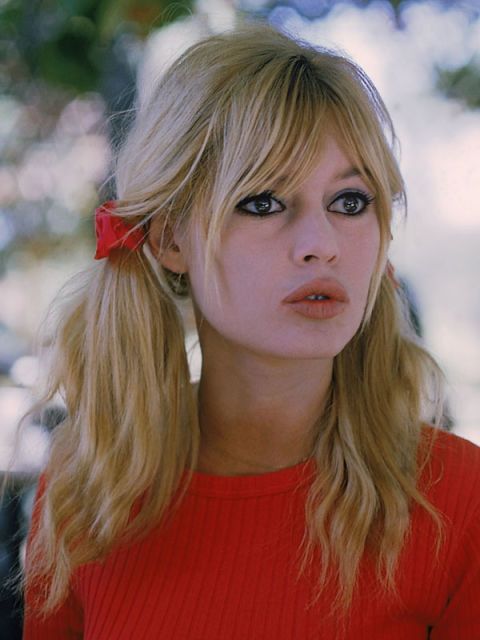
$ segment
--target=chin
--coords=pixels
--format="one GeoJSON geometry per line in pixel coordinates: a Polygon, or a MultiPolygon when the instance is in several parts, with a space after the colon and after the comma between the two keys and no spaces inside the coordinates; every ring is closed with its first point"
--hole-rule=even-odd
{"type": "Polygon", "coordinates": [[[270,348],[266,345],[259,346],[247,349],[255,353],[260,356],[284,360],[333,360],[345,347],[347,343],[343,343],[337,345],[329,343],[328,345],[320,346],[318,344],[307,345],[304,343],[289,346],[285,344],[281,346],[272,345],[270,348]]]}

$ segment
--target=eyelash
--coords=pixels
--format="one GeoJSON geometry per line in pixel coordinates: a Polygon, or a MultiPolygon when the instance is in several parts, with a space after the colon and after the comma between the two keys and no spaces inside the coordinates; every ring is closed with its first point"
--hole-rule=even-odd
{"type": "Polygon", "coordinates": [[[353,217],[361,214],[366,211],[369,205],[373,203],[375,199],[372,195],[368,193],[358,189],[350,189],[345,191],[344,191],[337,195],[328,206],[327,209],[329,211],[353,217]],[[363,202],[363,206],[359,211],[351,213],[344,211],[342,212],[332,211],[330,207],[337,201],[342,199],[346,199],[348,197],[354,198],[363,202]]]}
{"type": "Polygon", "coordinates": [[[283,211],[286,209],[286,205],[280,200],[272,195],[275,193],[272,191],[266,191],[261,193],[248,196],[240,201],[236,206],[236,210],[238,210],[241,214],[250,215],[256,217],[267,217],[283,211]],[[250,203],[261,200],[261,199],[273,201],[277,203],[281,207],[280,211],[266,212],[255,212],[244,209],[250,203]]]}
{"type": "MultiPolygon", "coordinates": [[[[279,199],[273,195],[274,191],[267,191],[248,196],[240,201],[236,206],[236,210],[241,214],[256,217],[269,217],[282,212],[286,209],[286,205],[279,199]],[[275,202],[282,208],[279,211],[256,212],[245,209],[247,205],[263,199],[275,202]]],[[[350,189],[337,194],[327,207],[328,211],[352,217],[362,214],[375,199],[373,196],[359,189],[350,189]],[[336,211],[331,209],[332,205],[338,201],[348,197],[355,198],[363,203],[363,207],[358,211],[349,213],[346,211],[336,211]]]]}

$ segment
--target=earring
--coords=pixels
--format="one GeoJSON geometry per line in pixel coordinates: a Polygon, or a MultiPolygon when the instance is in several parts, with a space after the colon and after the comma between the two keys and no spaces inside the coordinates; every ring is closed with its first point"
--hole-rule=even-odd
{"type": "Polygon", "coordinates": [[[386,265],[385,272],[387,276],[392,283],[395,289],[397,290],[401,288],[401,284],[397,278],[396,277],[395,273],[395,269],[393,265],[390,260],[388,260],[386,265]]]}
{"type": "Polygon", "coordinates": [[[189,282],[187,273],[177,273],[169,270],[167,267],[163,267],[167,281],[170,288],[174,294],[180,297],[187,297],[189,294],[189,282]]]}

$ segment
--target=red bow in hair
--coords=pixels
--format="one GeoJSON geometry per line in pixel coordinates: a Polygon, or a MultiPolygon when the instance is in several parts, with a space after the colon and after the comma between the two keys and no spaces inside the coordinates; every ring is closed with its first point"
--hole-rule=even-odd
{"type": "Polygon", "coordinates": [[[115,208],[115,201],[107,201],[95,210],[95,228],[97,241],[95,259],[102,259],[108,257],[112,249],[125,248],[132,250],[136,250],[140,248],[144,241],[146,236],[145,232],[140,228],[135,229],[133,226],[126,223],[124,218],[116,215],[113,212],[115,208]]]}

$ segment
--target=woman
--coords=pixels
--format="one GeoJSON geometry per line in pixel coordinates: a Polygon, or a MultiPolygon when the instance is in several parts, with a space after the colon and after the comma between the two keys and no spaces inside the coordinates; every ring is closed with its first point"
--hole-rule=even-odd
{"type": "Polygon", "coordinates": [[[393,202],[403,199],[403,183],[391,149],[394,139],[391,122],[379,95],[363,72],[345,57],[296,42],[262,25],[212,37],[191,47],[160,80],[148,103],[141,106],[116,164],[118,200],[97,210],[97,263],[64,304],[55,335],[50,395],[62,389],[70,416],[56,431],[35,509],[27,563],[25,639],[83,637],[87,639],[158,638],[260,638],[451,639],[480,637],[480,552],[480,452],[474,445],[422,423],[425,415],[441,415],[440,374],[436,364],[415,339],[404,318],[388,255],[393,202]],[[199,386],[191,386],[177,301],[189,294],[193,304],[203,360],[199,386]]]}

